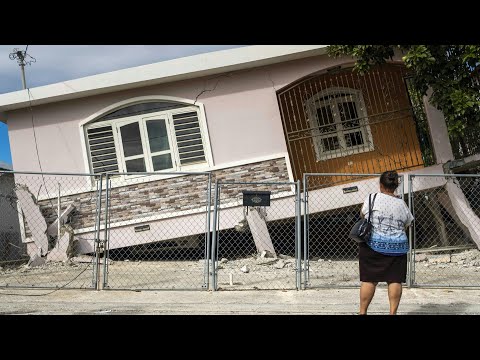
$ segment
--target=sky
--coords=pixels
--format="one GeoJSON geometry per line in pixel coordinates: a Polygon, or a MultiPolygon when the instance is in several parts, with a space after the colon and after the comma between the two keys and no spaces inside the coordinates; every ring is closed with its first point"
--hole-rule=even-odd
{"type": "MultiPolygon", "coordinates": [[[[238,47],[243,45],[28,45],[27,54],[33,57],[36,61],[25,67],[25,75],[27,87],[31,88],[116,70],[163,61],[186,56],[238,47]]],[[[27,45],[0,45],[0,94],[15,91],[22,90],[21,70],[16,60],[11,60],[9,56],[16,49],[24,51],[27,45]]],[[[12,164],[6,125],[0,122],[0,161],[12,164]]]]}

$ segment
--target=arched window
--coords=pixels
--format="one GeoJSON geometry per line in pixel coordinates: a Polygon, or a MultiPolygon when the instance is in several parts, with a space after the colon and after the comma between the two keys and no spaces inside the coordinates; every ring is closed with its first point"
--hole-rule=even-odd
{"type": "Polygon", "coordinates": [[[208,164],[206,133],[206,127],[203,123],[199,107],[184,103],[173,101],[157,101],[138,102],[105,113],[84,125],[84,130],[90,169],[94,174],[117,172],[145,172],[189,170],[199,165],[208,164]]]}
{"type": "Polygon", "coordinates": [[[318,161],[370,151],[374,149],[371,133],[363,98],[359,90],[347,88],[329,88],[309,98],[305,103],[308,117],[311,122],[311,126],[313,134],[313,140],[318,161]]]}

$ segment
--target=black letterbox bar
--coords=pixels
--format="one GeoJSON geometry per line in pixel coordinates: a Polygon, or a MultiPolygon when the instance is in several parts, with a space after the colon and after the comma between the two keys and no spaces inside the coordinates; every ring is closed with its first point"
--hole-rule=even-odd
{"type": "Polygon", "coordinates": [[[271,192],[269,191],[250,191],[244,190],[243,192],[242,190],[243,196],[243,206],[270,206],[270,198],[271,192]]]}

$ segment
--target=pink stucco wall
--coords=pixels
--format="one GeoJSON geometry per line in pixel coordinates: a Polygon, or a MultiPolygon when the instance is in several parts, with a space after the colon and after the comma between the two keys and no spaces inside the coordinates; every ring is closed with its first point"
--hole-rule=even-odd
{"type": "Polygon", "coordinates": [[[274,154],[283,153],[287,151],[276,94],[277,90],[300,78],[312,73],[350,60],[334,59],[325,55],[257,68],[234,72],[225,76],[218,75],[213,78],[200,78],[173,83],[147,87],[49,104],[34,107],[32,113],[27,108],[7,113],[14,169],[18,171],[39,171],[32,128],[32,114],[34,120],[39,153],[43,171],[50,172],[73,172],[84,173],[89,171],[85,165],[78,124],[93,114],[108,106],[133,97],[155,95],[185,98],[193,100],[205,89],[216,89],[203,93],[197,100],[204,104],[214,162],[215,166],[274,154]]]}

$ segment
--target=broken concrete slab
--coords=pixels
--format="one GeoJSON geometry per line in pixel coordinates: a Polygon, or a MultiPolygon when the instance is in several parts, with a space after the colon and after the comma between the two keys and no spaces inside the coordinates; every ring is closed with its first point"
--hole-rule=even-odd
{"type": "Polygon", "coordinates": [[[279,269],[281,269],[285,267],[285,263],[284,260],[281,259],[279,260],[274,264],[274,268],[279,269]]]}
{"type": "MultiPolygon", "coordinates": [[[[65,221],[65,220],[72,211],[75,210],[75,206],[71,203],[62,213],[60,217],[60,224],[62,225],[65,221]]],[[[57,236],[58,234],[58,217],[47,229],[47,234],[53,236],[57,236]]]]}
{"type": "Polygon", "coordinates": [[[33,258],[30,259],[27,265],[30,267],[34,267],[41,266],[45,264],[46,259],[47,258],[36,255],[34,255],[33,258]]]}
{"type": "Polygon", "coordinates": [[[460,221],[464,226],[464,230],[468,233],[479,249],[480,247],[480,219],[474,212],[459,185],[451,182],[447,182],[446,187],[450,201],[456,214],[457,214],[460,221]]]}
{"type": "Polygon", "coordinates": [[[47,261],[61,261],[63,262],[68,260],[68,258],[67,251],[70,243],[71,235],[69,232],[65,231],[61,237],[57,242],[54,248],[50,250],[48,254],[47,255],[47,261]]]}
{"type": "Polygon", "coordinates": [[[276,253],[274,249],[273,245],[267,226],[264,216],[261,216],[256,208],[252,208],[246,216],[247,221],[255,243],[258,253],[262,253],[264,251],[268,251],[276,258],[276,253]]]}
{"type": "Polygon", "coordinates": [[[25,242],[28,256],[32,259],[36,256],[41,256],[41,249],[39,249],[36,243],[30,238],[26,238],[25,242]]]}
{"type": "Polygon", "coordinates": [[[34,196],[25,185],[18,185],[14,190],[23,213],[28,224],[34,241],[39,249],[41,249],[41,255],[47,254],[48,248],[48,238],[46,234],[47,226],[45,219],[41,212],[39,207],[36,203],[34,196]]]}

